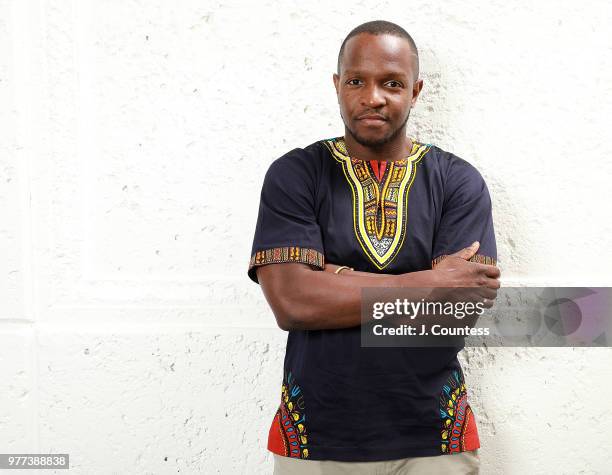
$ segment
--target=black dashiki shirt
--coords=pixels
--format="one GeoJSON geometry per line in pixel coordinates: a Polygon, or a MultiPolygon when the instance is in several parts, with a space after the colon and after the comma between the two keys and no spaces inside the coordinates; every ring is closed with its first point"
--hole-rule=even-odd
{"type": "MultiPolygon", "coordinates": [[[[434,262],[477,241],[481,245],[473,261],[496,264],[497,255],[489,192],[481,174],[468,162],[433,145],[414,141],[405,159],[397,161],[367,161],[348,157],[343,137],[337,137],[292,150],[273,162],[265,174],[248,275],[257,284],[256,266],[298,261],[322,269],[325,261],[367,272],[397,274],[431,269],[434,262]]],[[[279,455],[303,459],[349,461],[378,461],[420,456],[451,454],[480,448],[475,416],[468,401],[468,393],[455,347],[361,347],[360,326],[328,330],[290,331],[287,339],[280,403],[269,428],[268,450],[279,455]]]]}

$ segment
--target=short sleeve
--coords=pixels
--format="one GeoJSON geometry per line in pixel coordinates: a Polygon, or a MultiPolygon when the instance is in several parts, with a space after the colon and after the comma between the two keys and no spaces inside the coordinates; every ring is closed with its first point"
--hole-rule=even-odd
{"type": "Polygon", "coordinates": [[[478,170],[466,161],[452,155],[445,183],[444,199],[441,218],[434,237],[432,261],[432,266],[448,255],[456,252],[470,245],[475,241],[480,241],[480,246],[476,255],[469,260],[487,264],[497,265],[497,250],[492,215],[492,207],[489,192],[485,182],[478,170]]]}
{"type": "Polygon", "coordinates": [[[308,157],[300,153],[301,149],[297,149],[273,162],[266,173],[261,191],[258,215],[248,269],[248,277],[257,284],[256,267],[267,264],[293,262],[305,263],[320,269],[324,269],[324,251],[321,232],[316,216],[316,175],[313,168],[313,164],[308,162],[308,157]]]}

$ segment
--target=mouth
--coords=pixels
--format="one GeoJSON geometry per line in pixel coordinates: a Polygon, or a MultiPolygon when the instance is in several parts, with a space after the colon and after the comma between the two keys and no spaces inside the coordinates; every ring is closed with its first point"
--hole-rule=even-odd
{"type": "Polygon", "coordinates": [[[380,126],[384,124],[387,120],[385,117],[378,114],[367,114],[358,117],[359,122],[367,126],[380,126]]]}

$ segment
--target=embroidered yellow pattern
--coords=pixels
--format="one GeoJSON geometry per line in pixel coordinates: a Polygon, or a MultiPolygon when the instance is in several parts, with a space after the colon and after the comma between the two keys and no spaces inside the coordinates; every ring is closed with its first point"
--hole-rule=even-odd
{"type": "Polygon", "coordinates": [[[320,268],[324,268],[324,255],[317,250],[300,247],[278,247],[256,252],[251,257],[249,263],[249,270],[255,266],[263,265],[273,263],[298,262],[313,265],[320,268]]]}
{"type": "Polygon", "coordinates": [[[412,150],[407,158],[388,163],[380,184],[376,179],[367,161],[349,157],[343,136],[323,141],[335,160],[342,164],[343,170],[353,194],[353,218],[355,234],[363,250],[372,263],[379,269],[383,269],[394,259],[401,248],[406,232],[408,195],[416,174],[416,166],[430,148],[428,144],[419,143],[413,140],[412,150]]]}
{"type": "MultiPolygon", "coordinates": [[[[468,260],[474,262],[496,266],[498,261],[494,258],[486,255],[476,254],[468,260]]],[[[432,260],[432,268],[434,267],[449,255],[444,254],[432,260]]]]}

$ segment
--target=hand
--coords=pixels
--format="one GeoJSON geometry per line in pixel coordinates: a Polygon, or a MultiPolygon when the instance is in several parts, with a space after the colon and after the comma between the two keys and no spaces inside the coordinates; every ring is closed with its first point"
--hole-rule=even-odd
{"type": "Polygon", "coordinates": [[[477,240],[471,245],[453,254],[449,255],[434,265],[433,269],[437,274],[439,278],[439,286],[454,287],[478,287],[483,286],[495,289],[499,289],[500,285],[498,280],[501,274],[499,268],[493,265],[482,264],[468,261],[476,254],[480,244],[477,240]]]}
{"type": "Polygon", "coordinates": [[[465,297],[469,295],[470,299],[481,300],[486,299],[486,306],[491,307],[497,295],[497,291],[500,287],[499,278],[501,274],[499,268],[493,265],[482,264],[468,261],[476,254],[480,244],[476,242],[471,245],[455,253],[448,256],[436,264],[433,269],[434,275],[434,281],[439,288],[475,288],[474,291],[461,290],[460,294],[466,294],[465,297]]]}

